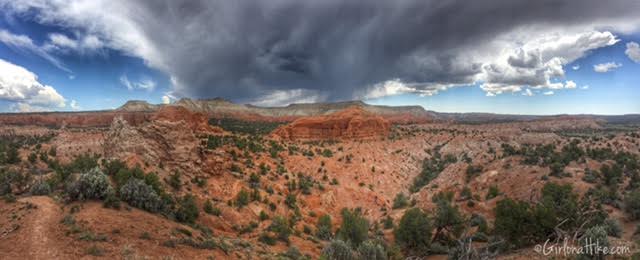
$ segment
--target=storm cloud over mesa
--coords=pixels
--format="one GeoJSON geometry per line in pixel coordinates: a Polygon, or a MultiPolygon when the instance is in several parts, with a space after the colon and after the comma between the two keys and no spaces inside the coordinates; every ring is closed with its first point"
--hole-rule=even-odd
{"type": "Polygon", "coordinates": [[[302,100],[340,100],[408,93],[432,95],[451,87],[480,83],[487,95],[521,91],[526,87],[536,89],[566,89],[568,79],[564,78],[564,66],[588,54],[593,50],[615,44],[619,41],[614,34],[636,32],[640,27],[640,1],[512,1],[436,1],[414,0],[387,1],[367,0],[339,1],[334,0],[318,1],[281,0],[269,1],[63,1],[18,1],[0,0],[1,5],[9,14],[28,17],[39,23],[65,27],[85,37],[97,38],[103,47],[118,50],[127,55],[141,58],[150,67],[167,73],[173,85],[173,96],[208,97],[220,96],[239,101],[269,104],[302,100]]]}

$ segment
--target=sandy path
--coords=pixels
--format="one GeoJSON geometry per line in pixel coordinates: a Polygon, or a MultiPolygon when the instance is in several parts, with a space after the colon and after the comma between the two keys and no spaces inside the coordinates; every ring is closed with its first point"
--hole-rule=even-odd
{"type": "Polygon", "coordinates": [[[56,237],[51,237],[54,233],[53,228],[62,217],[62,211],[51,198],[44,196],[35,196],[21,199],[21,201],[31,203],[37,206],[37,208],[32,219],[33,223],[30,225],[32,229],[29,235],[30,251],[26,254],[30,256],[29,259],[59,259],[61,256],[57,249],[57,245],[54,244],[56,237]]]}

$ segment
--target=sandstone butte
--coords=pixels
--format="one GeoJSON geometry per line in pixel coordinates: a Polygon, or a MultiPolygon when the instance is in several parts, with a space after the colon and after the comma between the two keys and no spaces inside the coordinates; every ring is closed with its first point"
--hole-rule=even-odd
{"type": "Polygon", "coordinates": [[[280,127],[273,131],[273,135],[281,138],[290,140],[339,139],[367,139],[386,136],[390,130],[390,125],[389,121],[380,116],[365,110],[359,106],[353,106],[328,115],[315,116],[299,118],[291,123],[280,127]]]}
{"type": "Polygon", "coordinates": [[[163,106],[155,112],[151,119],[154,121],[166,121],[173,122],[184,121],[186,127],[196,132],[213,133],[220,133],[224,131],[220,128],[209,125],[208,121],[208,117],[202,113],[190,111],[190,110],[184,107],[178,106],[163,106]]]}

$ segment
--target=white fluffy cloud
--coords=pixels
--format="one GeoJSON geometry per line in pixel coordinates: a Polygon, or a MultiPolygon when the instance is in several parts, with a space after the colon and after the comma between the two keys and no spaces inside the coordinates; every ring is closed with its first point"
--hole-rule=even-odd
{"type": "Polygon", "coordinates": [[[76,100],[71,100],[69,106],[70,104],[70,108],[73,110],[80,110],[81,108],[77,102],[76,100]]]}
{"type": "Polygon", "coordinates": [[[597,64],[593,66],[595,72],[601,73],[605,73],[616,69],[617,68],[622,67],[622,64],[613,62],[606,62],[608,63],[597,64]]]}
{"type": "Polygon", "coordinates": [[[630,59],[637,63],[640,63],[640,46],[638,43],[634,42],[630,42],[626,44],[626,48],[625,53],[630,59]]]}
{"type": "Polygon", "coordinates": [[[542,95],[548,95],[546,96],[553,95],[554,95],[554,91],[547,91],[542,93],[544,94],[542,95]]]}
{"type": "Polygon", "coordinates": [[[372,99],[379,98],[387,96],[393,96],[402,94],[409,93],[417,94],[421,96],[431,96],[436,94],[440,91],[443,91],[447,89],[455,86],[456,85],[434,84],[417,84],[415,83],[411,84],[403,82],[398,79],[393,79],[375,85],[369,88],[367,88],[365,93],[358,93],[355,98],[366,99],[372,99]]]}
{"type": "Polygon", "coordinates": [[[577,84],[573,81],[570,80],[566,82],[564,87],[567,89],[575,89],[577,86],[577,84]]]}
{"type": "Polygon", "coordinates": [[[36,75],[24,68],[0,59],[0,99],[16,103],[19,111],[46,110],[65,107],[65,98],[57,92],[53,87],[40,83],[36,75]]]}
{"type": "Polygon", "coordinates": [[[531,90],[527,88],[522,94],[522,95],[527,96],[532,96],[534,95],[532,91],[531,90]]]}
{"type": "Polygon", "coordinates": [[[134,90],[139,89],[148,91],[152,91],[156,88],[156,83],[152,80],[148,78],[144,77],[138,81],[130,81],[128,77],[126,75],[122,75],[119,79],[122,85],[123,85],[129,90],[134,90]]]}
{"type": "Polygon", "coordinates": [[[565,78],[564,66],[588,54],[591,50],[616,44],[619,40],[610,32],[591,31],[568,35],[552,34],[532,39],[518,46],[503,49],[502,53],[483,65],[483,73],[478,75],[478,80],[482,82],[481,88],[485,91],[495,94],[501,94],[505,92],[519,92],[526,86],[536,89],[550,89],[575,88],[576,84],[572,81],[568,81],[564,84],[553,81],[565,78]]]}
{"type": "Polygon", "coordinates": [[[164,96],[163,95],[161,99],[162,103],[163,104],[170,104],[171,102],[171,98],[169,96],[165,95],[164,96]]]}

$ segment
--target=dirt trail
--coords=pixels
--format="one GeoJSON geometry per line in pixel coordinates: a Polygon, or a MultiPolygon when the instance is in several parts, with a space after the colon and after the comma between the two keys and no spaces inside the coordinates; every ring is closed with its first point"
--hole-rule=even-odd
{"type": "Polygon", "coordinates": [[[21,199],[21,201],[31,203],[37,206],[37,208],[30,220],[32,229],[29,235],[29,243],[31,243],[28,254],[30,259],[56,259],[61,258],[61,254],[58,252],[57,247],[54,242],[56,238],[52,237],[54,233],[52,229],[56,226],[58,221],[62,218],[62,211],[51,198],[44,196],[35,196],[21,199]]]}

